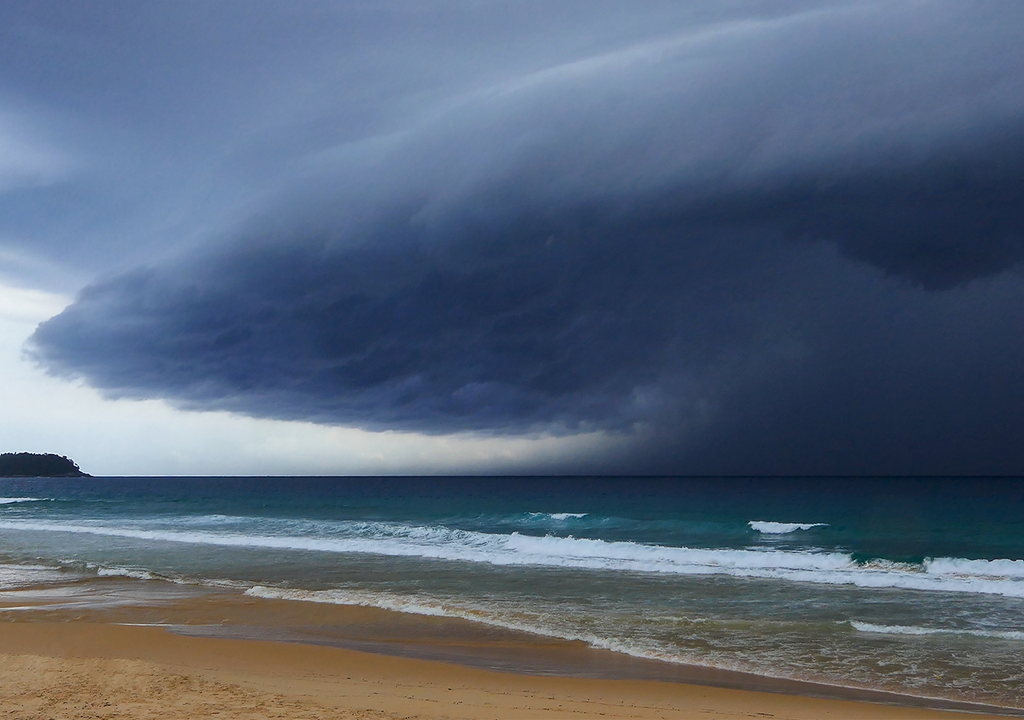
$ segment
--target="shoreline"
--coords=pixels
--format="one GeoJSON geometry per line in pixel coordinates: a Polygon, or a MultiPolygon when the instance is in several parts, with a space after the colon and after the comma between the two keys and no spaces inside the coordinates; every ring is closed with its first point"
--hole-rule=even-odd
{"type": "MultiPolygon", "coordinates": [[[[333,663],[402,667],[406,673],[441,672],[489,684],[525,686],[538,682],[554,683],[561,691],[618,687],[676,696],[679,702],[710,693],[728,704],[741,701],[762,706],[815,706],[833,703],[857,714],[848,717],[878,717],[883,707],[905,713],[884,717],[946,717],[951,712],[1023,717],[1024,710],[769,677],[742,672],[642,659],[572,641],[501,629],[467,620],[416,615],[377,608],[258,598],[235,591],[195,587],[162,589],[143,581],[154,594],[148,601],[129,597],[126,602],[104,606],[93,599],[85,603],[0,603],[0,645],[0,654],[145,661],[168,666],[167,646],[193,646],[200,657],[208,654],[200,647],[213,647],[227,665],[197,668],[208,674],[228,670],[255,646],[265,657],[320,657],[326,652],[333,663]]],[[[111,596],[121,590],[138,593],[140,581],[105,579],[82,583],[82,587],[102,586],[111,596]]],[[[196,663],[187,661],[188,651],[178,649],[175,662],[190,672],[197,671],[196,663]]],[[[262,676],[273,676],[272,663],[261,668],[262,676]]],[[[276,672],[295,675],[293,666],[276,672]]],[[[15,600],[16,590],[3,600],[15,600]]]]}
{"type": "Polygon", "coordinates": [[[160,628],[87,623],[0,623],[2,709],[15,712],[39,695],[50,701],[51,707],[37,717],[77,717],[71,710],[102,707],[109,713],[98,717],[151,717],[155,708],[162,717],[192,717],[198,708],[215,710],[220,718],[291,716],[377,718],[400,717],[513,720],[517,718],[603,717],[608,719],[769,717],[802,720],[832,716],[850,720],[952,718],[948,711],[644,680],[603,680],[501,673],[435,661],[419,660],[304,644],[182,636],[160,628]],[[256,708],[275,710],[275,714],[254,714],[256,708]]]}
{"type": "MultiPolygon", "coordinates": [[[[231,630],[221,627],[167,626],[166,631],[183,636],[225,640],[264,641],[326,647],[392,657],[437,662],[493,672],[540,677],[671,683],[690,686],[828,700],[863,703],[893,707],[956,712],[979,716],[1024,717],[1024,709],[912,695],[902,693],[776,677],[727,669],[638,658],[614,651],[590,647],[579,641],[565,641],[584,646],[577,653],[610,654],[618,658],[592,658],[583,671],[561,665],[555,666],[533,658],[503,658],[499,664],[446,649],[433,652],[429,649],[397,644],[340,639],[332,640],[302,639],[268,633],[262,628],[237,627],[231,630]]],[[[550,654],[549,647],[539,654],[550,654]]]]}

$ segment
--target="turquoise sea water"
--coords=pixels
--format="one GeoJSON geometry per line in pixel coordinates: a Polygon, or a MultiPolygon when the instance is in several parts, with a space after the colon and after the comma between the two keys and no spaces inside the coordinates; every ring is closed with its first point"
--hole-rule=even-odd
{"type": "Polygon", "coordinates": [[[255,596],[378,607],[411,613],[450,616],[589,643],[632,655],[842,685],[1024,708],[1024,479],[940,479],[444,478],[426,478],[116,478],[0,480],[0,590],[106,575],[168,582],[231,586],[255,596]]]}

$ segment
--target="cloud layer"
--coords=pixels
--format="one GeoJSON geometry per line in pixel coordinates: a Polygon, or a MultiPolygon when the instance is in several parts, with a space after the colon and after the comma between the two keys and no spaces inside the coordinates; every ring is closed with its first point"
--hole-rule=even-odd
{"type": "Polygon", "coordinates": [[[635,452],[620,469],[665,472],[1022,472],[1024,454],[1011,440],[1023,430],[1020,326],[1024,328],[1024,89],[1023,10],[1012,2],[973,7],[938,2],[805,6],[774,16],[734,16],[663,31],[593,54],[436,97],[360,136],[329,144],[314,132],[302,153],[287,152],[278,184],[246,218],[194,248],[95,283],[33,335],[30,351],[50,372],[81,377],[113,396],[167,398],[187,408],[230,410],[256,416],[431,433],[573,433],[600,430],[635,434],[635,452]]]}

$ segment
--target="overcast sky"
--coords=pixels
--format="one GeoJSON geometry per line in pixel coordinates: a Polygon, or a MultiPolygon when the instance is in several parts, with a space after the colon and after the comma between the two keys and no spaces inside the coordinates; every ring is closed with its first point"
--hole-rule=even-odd
{"type": "Polygon", "coordinates": [[[8,2],[0,11],[0,449],[68,453],[94,474],[493,472],[728,474],[1024,474],[1024,4],[1018,0],[748,1],[457,0],[373,2],[126,2],[8,2]]]}

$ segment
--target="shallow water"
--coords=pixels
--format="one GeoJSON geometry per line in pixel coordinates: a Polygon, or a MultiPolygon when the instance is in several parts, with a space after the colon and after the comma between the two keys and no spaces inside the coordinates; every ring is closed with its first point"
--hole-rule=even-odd
{"type": "Polygon", "coordinates": [[[643,657],[798,679],[1024,707],[1024,679],[1019,660],[1024,651],[1024,482],[1014,479],[667,479],[447,478],[269,479],[94,478],[85,480],[0,480],[0,589],[103,575],[235,588],[262,597],[369,606],[433,616],[463,618],[500,627],[570,639],[643,657]]]}

